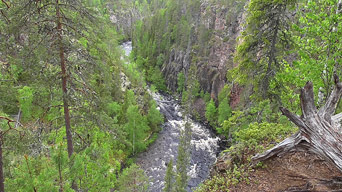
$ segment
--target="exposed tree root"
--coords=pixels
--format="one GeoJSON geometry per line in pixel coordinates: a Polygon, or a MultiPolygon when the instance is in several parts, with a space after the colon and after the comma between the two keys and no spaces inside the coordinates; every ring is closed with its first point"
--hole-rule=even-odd
{"type": "Polygon", "coordinates": [[[282,156],[283,154],[295,151],[310,151],[325,160],[332,163],[336,168],[342,171],[342,134],[339,121],[342,119],[342,114],[332,115],[334,114],[339,100],[342,94],[342,84],[336,74],[334,75],[335,81],[335,87],[324,106],[318,110],[314,103],[314,99],[313,86],[312,82],[308,82],[301,90],[300,99],[301,103],[302,115],[301,117],[292,113],[285,108],[280,108],[282,114],[286,116],[299,127],[299,131],[297,133],[286,139],[271,149],[262,154],[258,154],[252,158],[254,162],[263,161],[275,156],[282,156]]]}

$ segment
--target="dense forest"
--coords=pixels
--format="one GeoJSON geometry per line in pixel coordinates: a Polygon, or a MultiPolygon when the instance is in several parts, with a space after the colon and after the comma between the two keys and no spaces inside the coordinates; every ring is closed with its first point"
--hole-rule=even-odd
{"type": "Polygon", "coordinates": [[[209,191],[328,191],[341,189],[342,154],[340,117],[332,115],[342,112],[342,105],[339,101],[342,87],[338,77],[342,78],[342,4],[340,0],[175,0],[0,0],[0,192],[15,191],[103,191],[134,192],[153,191],[154,181],[139,164],[138,159],[160,139],[171,136],[165,135],[166,123],[173,122],[155,97],[157,92],[161,98],[179,105],[182,114],[176,117],[183,119],[177,141],[177,156],[168,162],[159,162],[165,173],[162,189],[166,192],[209,191]],[[191,155],[196,137],[196,121],[219,140],[221,148],[214,164],[209,167],[211,175],[191,176],[190,163],[194,161],[191,155]],[[192,177],[203,177],[204,181],[198,186],[189,185],[192,177]],[[126,42],[132,42],[132,51],[128,56],[121,46],[126,42]]]}

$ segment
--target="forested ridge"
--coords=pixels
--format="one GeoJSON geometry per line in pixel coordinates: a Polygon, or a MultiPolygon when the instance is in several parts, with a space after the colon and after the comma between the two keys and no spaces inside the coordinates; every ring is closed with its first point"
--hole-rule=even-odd
{"type": "Polygon", "coordinates": [[[115,9],[113,1],[47,1],[1,1],[0,35],[1,43],[1,89],[1,134],[2,164],[6,191],[108,191],[116,189],[122,191],[130,191],[129,187],[144,188],[147,183],[142,172],[134,165],[130,166],[134,155],[146,149],[156,136],[163,118],[156,108],[156,104],[146,90],[143,83],[134,72],[123,66],[126,61],[120,59],[123,54],[118,44],[126,39],[118,32],[110,21],[110,11],[115,9]],[[129,90],[121,86],[121,74],[126,74],[131,82],[129,90]],[[136,186],[130,186],[130,180],[134,180],[136,186]]]}
{"type": "Polygon", "coordinates": [[[191,157],[191,125],[189,117],[205,125],[220,138],[223,149],[212,169],[210,177],[194,191],[319,191],[340,190],[341,167],[337,157],[341,152],[339,133],[333,133],[340,130],[339,116],[333,115],[342,112],[342,107],[339,101],[341,94],[341,79],[342,0],[320,0],[312,1],[290,0],[112,0],[37,0],[33,1],[11,0],[0,0],[0,191],[150,191],[149,185],[154,184],[135,163],[136,158],[158,139],[158,135],[167,121],[153,97],[154,91],[179,99],[185,123],[179,136],[178,157],[168,162],[160,162],[166,173],[163,190],[169,192],[190,191],[188,186],[191,157]],[[120,45],[128,41],[132,42],[132,53],[127,57],[120,45]],[[276,168],[282,165],[287,166],[283,169],[276,168]],[[278,153],[286,156],[277,158],[278,153]],[[295,160],[302,163],[291,164],[295,160]],[[313,174],[305,171],[312,169],[313,174]],[[307,166],[307,170],[298,167],[307,166]],[[274,180],[276,176],[280,182],[274,180]]]}

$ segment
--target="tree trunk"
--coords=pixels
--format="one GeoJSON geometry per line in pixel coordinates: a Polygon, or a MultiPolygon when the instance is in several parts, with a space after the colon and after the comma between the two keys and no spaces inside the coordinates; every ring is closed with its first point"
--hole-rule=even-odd
{"type": "Polygon", "coordinates": [[[324,106],[318,110],[314,103],[314,99],[313,86],[312,82],[308,82],[301,91],[300,98],[302,113],[303,115],[300,117],[292,113],[285,108],[280,108],[281,112],[291,121],[299,127],[299,131],[297,133],[286,139],[271,149],[262,154],[259,154],[253,157],[253,161],[256,162],[265,160],[275,156],[280,156],[286,153],[294,151],[308,151],[318,155],[318,156],[334,165],[342,172],[342,135],[340,123],[342,119],[342,113],[332,116],[335,112],[338,102],[342,94],[342,84],[336,74],[334,75],[335,81],[335,87],[324,106]]]}
{"type": "Polygon", "coordinates": [[[62,24],[60,11],[59,4],[59,0],[56,0],[56,6],[57,26],[59,46],[60,65],[62,73],[62,82],[63,100],[64,112],[66,131],[68,154],[70,158],[73,153],[73,147],[71,130],[70,121],[69,107],[67,95],[67,76],[65,63],[64,50],[62,32],[62,24]]]}
{"type": "MultiPolygon", "coordinates": [[[[60,12],[59,1],[60,0],[56,0],[56,9],[57,25],[58,39],[59,49],[60,63],[62,75],[62,84],[63,100],[64,114],[66,131],[67,143],[68,157],[70,158],[74,152],[72,138],[70,122],[70,117],[68,100],[67,95],[67,76],[65,60],[64,50],[62,32],[62,17],[60,12]]],[[[72,181],[71,186],[71,188],[75,191],[79,191],[76,189],[78,189],[77,185],[75,181],[72,181]]],[[[62,185],[59,191],[63,191],[62,185]]]]}
{"type": "Polygon", "coordinates": [[[135,119],[134,121],[133,134],[133,142],[132,140],[133,146],[133,156],[135,153],[135,128],[136,130],[135,119]]]}
{"type": "MultiPolygon", "coordinates": [[[[277,65],[276,54],[277,50],[276,47],[278,36],[279,28],[279,24],[280,20],[279,16],[278,16],[275,23],[275,27],[273,32],[273,36],[271,42],[271,47],[268,54],[268,64],[266,73],[263,81],[262,88],[262,96],[265,98],[267,98],[268,91],[269,89],[270,79],[274,76],[274,72],[272,72],[273,68],[272,64],[273,62],[276,66],[277,65]]],[[[278,9],[280,9],[279,7],[278,9]]]]}
{"type": "Polygon", "coordinates": [[[4,186],[4,181],[3,166],[3,161],[2,146],[2,131],[0,134],[0,192],[4,192],[5,191],[4,186]]]}

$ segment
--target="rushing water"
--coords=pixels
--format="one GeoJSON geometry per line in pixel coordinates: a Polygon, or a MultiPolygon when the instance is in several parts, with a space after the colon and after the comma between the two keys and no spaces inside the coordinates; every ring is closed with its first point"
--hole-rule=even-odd
{"type": "MultiPolygon", "coordinates": [[[[166,121],[162,126],[162,130],[159,134],[159,136],[153,144],[148,148],[146,152],[140,154],[137,159],[136,162],[146,173],[150,180],[150,190],[153,192],[158,192],[162,191],[164,184],[164,180],[167,164],[172,158],[174,161],[174,165],[176,162],[180,131],[182,129],[184,129],[185,120],[183,118],[182,111],[179,104],[169,95],[162,95],[158,93],[151,93],[158,106],[158,108],[165,117],[166,121]]],[[[219,138],[215,137],[205,126],[190,120],[192,129],[191,152],[191,161],[188,173],[189,176],[188,191],[192,191],[197,186],[208,177],[211,165],[216,161],[216,155],[219,149],[219,138]]],[[[122,46],[126,54],[129,54],[131,50],[131,44],[130,42],[122,44],[122,46]]]]}
{"type": "Polygon", "coordinates": [[[132,48],[132,43],[133,42],[130,41],[126,42],[121,45],[123,50],[124,50],[126,56],[129,56],[130,52],[131,54],[132,48]]]}

